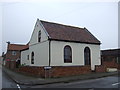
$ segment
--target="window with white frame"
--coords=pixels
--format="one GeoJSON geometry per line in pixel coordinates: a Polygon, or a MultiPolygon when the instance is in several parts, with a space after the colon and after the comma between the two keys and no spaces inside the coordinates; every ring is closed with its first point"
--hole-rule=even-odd
{"type": "Polygon", "coordinates": [[[64,48],[64,63],[72,63],[72,50],[70,46],[68,45],[67,44],[64,48]]]}

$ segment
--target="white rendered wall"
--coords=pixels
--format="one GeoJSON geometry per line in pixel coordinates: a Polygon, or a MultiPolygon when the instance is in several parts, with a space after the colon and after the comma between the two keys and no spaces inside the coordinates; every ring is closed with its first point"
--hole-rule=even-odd
{"type": "Polygon", "coordinates": [[[49,64],[49,60],[48,62],[49,56],[48,58],[49,52],[49,46],[47,45],[49,45],[48,41],[48,37],[44,28],[38,19],[35,25],[34,30],[31,37],[29,45],[29,50],[27,51],[22,51],[21,58],[22,56],[22,65],[23,63],[28,63],[28,62],[26,62],[27,56],[28,54],[29,56],[29,64],[31,66],[48,66],[49,64]],[[31,53],[34,52],[34,64],[31,64],[31,53]],[[38,42],[38,32],[41,31],[41,40],[42,41],[38,42]]]}
{"type": "MultiPolygon", "coordinates": [[[[46,42],[39,43],[35,45],[31,45],[29,49],[29,55],[30,55],[32,54],[30,53],[34,52],[34,64],[32,64],[30,63],[31,66],[48,66],[49,64],[49,45],[48,47],[49,43],[48,41],[44,41],[46,42]]],[[[31,56],[30,56],[30,60],[31,60],[31,56]]]]}
{"type": "Polygon", "coordinates": [[[38,42],[38,32],[41,31],[41,42],[48,40],[48,38],[45,32],[45,31],[40,23],[40,21],[38,19],[35,25],[34,30],[31,37],[29,45],[37,44],[38,42]]]}
{"type": "MultiPolygon", "coordinates": [[[[29,58],[29,60],[28,60],[29,50],[26,50],[21,52],[21,66],[22,64],[29,65],[30,64],[30,58],[29,58]]],[[[30,56],[29,57],[30,57],[30,56]]]]}
{"type": "Polygon", "coordinates": [[[101,64],[100,57],[100,45],[89,44],[75,43],[66,42],[56,41],[51,41],[51,66],[83,66],[84,64],[84,49],[85,47],[89,47],[91,52],[91,69],[94,69],[95,65],[99,65],[101,64]],[[64,63],[64,47],[67,45],[71,46],[72,50],[72,63],[64,63]]]}

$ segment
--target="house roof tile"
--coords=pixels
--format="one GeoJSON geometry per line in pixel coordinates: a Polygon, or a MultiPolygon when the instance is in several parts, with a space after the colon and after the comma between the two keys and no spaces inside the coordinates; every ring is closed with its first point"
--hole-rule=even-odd
{"type": "Polygon", "coordinates": [[[9,44],[8,46],[8,50],[21,50],[29,48],[29,46],[27,45],[13,44],[9,44]]]}
{"type": "Polygon", "coordinates": [[[78,42],[85,43],[100,44],[100,41],[94,36],[85,28],[81,28],[72,26],[64,25],[51,22],[44,21],[40,20],[42,24],[48,33],[50,37],[50,39],[56,40],[69,41],[78,42]]]}

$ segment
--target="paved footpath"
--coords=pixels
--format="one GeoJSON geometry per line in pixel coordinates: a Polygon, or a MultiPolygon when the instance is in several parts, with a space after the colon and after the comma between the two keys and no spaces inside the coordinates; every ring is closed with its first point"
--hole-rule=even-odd
{"type": "Polygon", "coordinates": [[[44,79],[46,78],[41,78],[37,77],[29,76],[16,72],[13,71],[8,69],[9,68],[7,68],[3,66],[2,68],[5,73],[9,75],[9,77],[15,81],[17,83],[23,85],[33,85],[31,86],[36,85],[41,85],[50,84],[57,83],[70,82],[80,80],[94,79],[104,77],[115,75],[118,75],[118,72],[111,72],[107,73],[109,72],[103,73],[94,73],[96,72],[89,74],[87,74],[76,76],[63,77],[59,78],[48,78],[44,79]]]}

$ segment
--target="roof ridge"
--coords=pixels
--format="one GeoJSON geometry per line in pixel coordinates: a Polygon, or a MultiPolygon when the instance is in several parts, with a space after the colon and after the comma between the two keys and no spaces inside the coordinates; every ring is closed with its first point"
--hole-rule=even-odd
{"type": "Polygon", "coordinates": [[[25,45],[17,44],[9,44],[7,49],[10,50],[21,50],[29,47],[29,45],[25,45]]]}
{"type": "Polygon", "coordinates": [[[76,26],[69,25],[60,23],[55,22],[51,22],[42,20],[39,20],[42,22],[54,24],[59,25],[70,27],[75,28],[82,29],[86,28],[84,26],[84,28],[76,26]]]}

